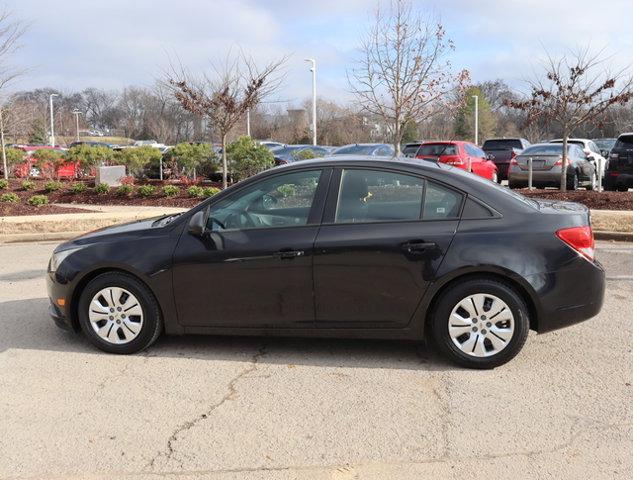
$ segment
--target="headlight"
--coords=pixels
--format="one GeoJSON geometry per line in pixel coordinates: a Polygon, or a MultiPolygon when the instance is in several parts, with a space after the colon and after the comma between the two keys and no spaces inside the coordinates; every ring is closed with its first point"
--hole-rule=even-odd
{"type": "Polygon", "coordinates": [[[70,255],[75,252],[79,250],[84,247],[75,247],[77,248],[72,248],[53,253],[49,263],[49,272],[55,272],[64,260],[70,255]]]}

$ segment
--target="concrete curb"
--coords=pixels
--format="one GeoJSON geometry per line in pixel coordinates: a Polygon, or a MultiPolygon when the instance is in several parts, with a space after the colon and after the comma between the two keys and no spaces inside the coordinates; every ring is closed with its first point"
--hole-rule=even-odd
{"type": "Polygon", "coordinates": [[[596,240],[608,240],[628,242],[633,242],[633,232],[614,232],[594,230],[594,236],[596,240]]]}

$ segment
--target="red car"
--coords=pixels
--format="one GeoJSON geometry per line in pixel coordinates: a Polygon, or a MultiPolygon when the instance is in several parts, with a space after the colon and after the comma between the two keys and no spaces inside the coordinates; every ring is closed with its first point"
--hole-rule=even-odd
{"type": "Polygon", "coordinates": [[[485,152],[473,143],[462,141],[443,142],[426,142],[421,145],[416,154],[416,158],[439,162],[454,166],[465,170],[469,170],[469,164],[472,172],[482,177],[496,182],[498,175],[496,164],[490,160],[485,152]]]}
{"type": "MultiPolygon", "coordinates": [[[[36,167],[37,160],[32,156],[36,151],[41,149],[52,150],[59,152],[61,158],[63,151],[57,147],[38,145],[22,145],[13,147],[25,152],[26,154],[24,163],[15,166],[15,177],[41,176],[42,172],[36,167]]],[[[54,174],[55,177],[60,178],[75,178],[78,171],[79,166],[77,162],[64,162],[56,167],[54,174]]]]}

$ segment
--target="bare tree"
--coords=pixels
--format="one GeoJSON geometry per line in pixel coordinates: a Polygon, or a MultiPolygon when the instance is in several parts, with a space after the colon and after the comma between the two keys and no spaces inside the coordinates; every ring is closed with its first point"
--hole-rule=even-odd
{"type": "Polygon", "coordinates": [[[10,56],[14,53],[18,46],[18,41],[24,32],[25,28],[19,21],[13,21],[9,13],[5,11],[0,13],[0,146],[2,155],[4,178],[8,179],[8,170],[5,145],[5,136],[4,91],[7,85],[23,72],[15,69],[9,62],[10,56]]]}
{"type": "Polygon", "coordinates": [[[172,69],[172,73],[167,79],[169,84],[173,87],[175,96],[185,109],[195,114],[207,117],[221,138],[222,144],[222,166],[223,188],[227,188],[227,160],[226,151],[228,133],[244,118],[247,110],[256,108],[263,98],[273,93],[281,84],[280,70],[287,57],[267,64],[261,69],[256,66],[253,59],[242,54],[234,56],[229,52],[223,65],[219,68],[214,68],[214,79],[206,76],[199,80],[193,78],[181,67],[179,71],[172,69]]]}
{"type": "Polygon", "coordinates": [[[392,0],[389,11],[384,13],[379,9],[376,13],[374,22],[361,46],[362,57],[348,75],[349,86],[366,113],[381,117],[388,126],[396,151],[399,155],[404,126],[410,121],[419,122],[446,108],[449,93],[461,88],[467,83],[470,74],[465,70],[453,75],[447,56],[454,48],[453,43],[447,38],[443,27],[437,19],[423,17],[421,13],[413,10],[411,0],[392,0]]]}
{"type": "Polygon", "coordinates": [[[530,93],[524,100],[507,100],[506,105],[527,113],[527,124],[539,121],[551,122],[558,125],[562,132],[563,143],[562,164],[560,183],[560,189],[565,192],[567,185],[568,156],[567,151],[568,139],[577,127],[593,120],[598,120],[607,109],[615,104],[626,105],[633,97],[633,77],[624,70],[609,72],[605,67],[606,59],[601,51],[596,54],[590,54],[587,48],[557,58],[547,55],[547,60],[543,67],[542,76],[528,82],[530,93]]]}

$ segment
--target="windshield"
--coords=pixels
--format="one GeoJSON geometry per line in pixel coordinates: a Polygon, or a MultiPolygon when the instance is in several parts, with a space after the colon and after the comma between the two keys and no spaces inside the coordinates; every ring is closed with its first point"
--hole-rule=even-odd
{"type": "Polygon", "coordinates": [[[307,147],[301,146],[288,146],[284,147],[276,148],[273,151],[275,155],[282,155],[289,154],[298,150],[306,148],[307,147]]]}
{"type": "Polygon", "coordinates": [[[439,143],[434,144],[425,144],[421,146],[417,154],[418,155],[427,155],[431,156],[448,155],[456,155],[457,153],[455,144],[439,143]]]}
{"type": "Polygon", "coordinates": [[[498,140],[489,140],[485,141],[482,148],[485,150],[509,150],[513,148],[521,149],[523,148],[520,140],[516,139],[500,139],[498,140]]]}
{"type": "Polygon", "coordinates": [[[609,150],[613,147],[616,142],[616,139],[606,138],[608,139],[598,139],[594,140],[594,142],[598,147],[601,150],[609,150]]]}
{"type": "MultiPolygon", "coordinates": [[[[547,144],[545,145],[538,145],[529,147],[522,152],[522,155],[562,155],[562,144],[547,144]]],[[[569,152],[569,145],[568,150],[569,152]]]]}
{"type": "Polygon", "coordinates": [[[349,146],[341,147],[333,152],[333,155],[349,154],[366,155],[371,155],[378,146],[372,145],[351,145],[349,146]]]}
{"type": "Polygon", "coordinates": [[[623,135],[618,138],[618,139],[616,144],[614,148],[631,148],[633,144],[633,135],[623,135]]]}

